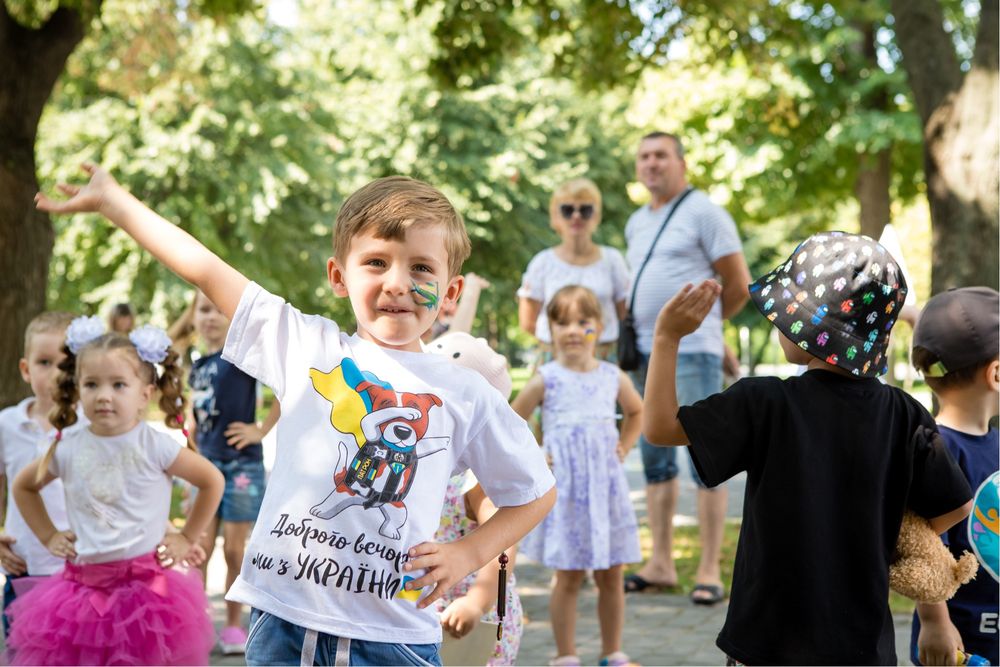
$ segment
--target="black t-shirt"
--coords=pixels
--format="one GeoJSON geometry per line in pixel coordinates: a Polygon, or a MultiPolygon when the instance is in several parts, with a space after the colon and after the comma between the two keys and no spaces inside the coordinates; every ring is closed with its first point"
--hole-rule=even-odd
{"type": "Polygon", "coordinates": [[[200,453],[209,458],[220,461],[231,461],[238,458],[249,461],[263,461],[263,449],[261,444],[252,444],[239,450],[227,443],[225,432],[231,422],[255,423],[257,392],[257,381],[223,358],[220,351],[202,357],[194,362],[189,380],[192,391],[192,402],[196,425],[196,440],[200,453]]]}
{"type": "Polygon", "coordinates": [[[691,455],[703,480],[712,487],[742,471],[747,471],[746,496],[727,619],[716,643],[728,655],[745,664],[896,664],[893,626],[888,604],[888,568],[905,508],[929,518],[951,512],[972,498],[966,478],[947,452],[929,413],[905,392],[872,379],[851,378],[821,369],[785,380],[767,377],[742,379],[726,391],[679,410],[679,418],[690,441],[691,455]]]}

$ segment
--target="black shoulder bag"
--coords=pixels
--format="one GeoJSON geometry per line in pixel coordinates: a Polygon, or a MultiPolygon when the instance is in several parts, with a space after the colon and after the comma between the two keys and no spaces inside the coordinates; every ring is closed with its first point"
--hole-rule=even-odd
{"type": "Polygon", "coordinates": [[[628,307],[625,317],[619,322],[619,334],[617,352],[618,365],[622,370],[631,371],[638,369],[640,355],[637,345],[637,336],[634,319],[632,313],[636,295],[636,288],[642,273],[650,259],[657,242],[671,218],[682,202],[693,189],[689,187],[682,194],[666,216],[651,244],[649,251],[636,274],[628,307]]]}

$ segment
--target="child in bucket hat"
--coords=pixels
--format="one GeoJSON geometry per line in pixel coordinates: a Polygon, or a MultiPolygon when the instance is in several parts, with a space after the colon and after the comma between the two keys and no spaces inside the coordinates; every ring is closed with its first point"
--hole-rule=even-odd
{"type": "Polygon", "coordinates": [[[755,304],[781,333],[782,348],[790,362],[809,366],[800,377],[744,377],[722,393],[678,409],[675,378],[679,340],[699,326],[722,290],[713,279],[683,289],[664,306],[657,320],[646,385],[643,431],[648,440],[661,446],[687,445],[701,478],[712,487],[745,470],[747,490],[727,617],[716,643],[732,661],[748,664],[896,664],[892,618],[888,606],[888,569],[905,509],[928,519],[940,533],[969,514],[971,491],[961,471],[947,453],[931,416],[914,398],[876,378],[886,369],[886,341],[905,297],[905,283],[893,257],[873,240],[856,235],[828,232],[808,238],[787,260],[750,287],[755,304]]]}
{"type": "Polygon", "coordinates": [[[750,298],[764,316],[789,340],[811,355],[862,377],[871,377],[884,374],[888,366],[886,354],[890,332],[899,314],[907,293],[906,283],[896,262],[882,245],[867,237],[839,232],[813,235],[801,244],[786,262],[750,285],[750,298]]]}

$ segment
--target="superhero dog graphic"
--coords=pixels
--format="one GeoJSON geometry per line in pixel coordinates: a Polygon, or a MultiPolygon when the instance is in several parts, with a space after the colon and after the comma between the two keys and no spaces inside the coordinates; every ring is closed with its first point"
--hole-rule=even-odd
{"type": "Polygon", "coordinates": [[[447,447],[450,438],[425,438],[431,408],[442,406],[441,400],[435,394],[398,392],[371,373],[361,371],[352,359],[346,357],[340,365],[325,373],[316,369],[309,369],[314,389],[332,404],[330,422],[338,432],[353,436],[358,449],[350,459],[347,444],[341,439],[334,477],[334,488],[324,500],[310,509],[311,514],[322,519],[331,519],[350,507],[361,505],[365,509],[378,508],[384,519],[378,531],[384,537],[397,540],[408,515],[404,500],[412,486],[420,459],[441,451],[447,447]],[[418,452],[420,446],[429,451],[418,452]]]}

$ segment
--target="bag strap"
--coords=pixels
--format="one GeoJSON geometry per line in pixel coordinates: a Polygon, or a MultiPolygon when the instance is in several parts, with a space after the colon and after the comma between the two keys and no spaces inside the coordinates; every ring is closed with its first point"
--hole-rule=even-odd
{"type": "Polygon", "coordinates": [[[628,313],[632,312],[636,295],[636,288],[642,273],[651,257],[656,244],[668,223],[685,198],[695,189],[689,186],[680,196],[667,214],[651,244],[648,252],[639,269],[633,282],[631,295],[628,308],[628,313]]]}

